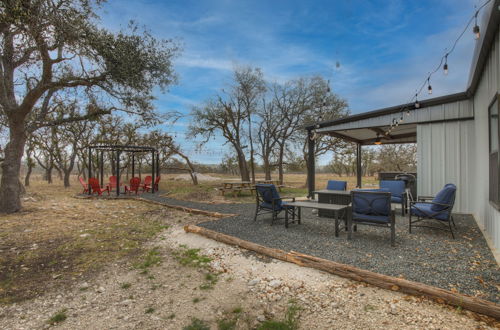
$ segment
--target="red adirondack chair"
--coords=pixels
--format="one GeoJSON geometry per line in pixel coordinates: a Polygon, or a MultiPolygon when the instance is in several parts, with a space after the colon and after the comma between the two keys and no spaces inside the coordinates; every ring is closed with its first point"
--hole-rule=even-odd
{"type": "Polygon", "coordinates": [[[109,177],[109,183],[108,185],[110,190],[116,189],[117,185],[117,177],[113,175],[109,177]]]}
{"type": "Polygon", "coordinates": [[[79,180],[83,188],[83,190],[82,194],[88,193],[88,185],[84,180],[83,178],[79,177],[79,180]]]}
{"type": "Polygon", "coordinates": [[[146,176],[144,180],[143,187],[142,185],[143,192],[145,191],[149,192],[149,191],[151,188],[152,180],[152,176],[146,176]]]}
{"type": "Polygon", "coordinates": [[[130,179],[130,186],[125,185],[125,193],[129,193],[129,194],[133,192],[137,195],[140,187],[141,185],[141,179],[137,177],[134,177],[130,179]]]}
{"type": "Polygon", "coordinates": [[[110,193],[109,186],[104,187],[106,188],[101,187],[97,178],[90,178],[89,180],[89,184],[92,190],[92,194],[97,193],[99,196],[103,194],[102,193],[106,191],[108,194],[109,195],[110,193]]]}

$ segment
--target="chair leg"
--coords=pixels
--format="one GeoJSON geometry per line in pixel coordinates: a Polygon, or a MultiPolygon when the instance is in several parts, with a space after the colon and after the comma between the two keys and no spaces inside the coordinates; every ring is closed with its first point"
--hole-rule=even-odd
{"type": "Polygon", "coordinates": [[[401,207],[402,208],[401,213],[404,218],[405,213],[405,209],[404,202],[402,202],[401,207]]]}
{"type": "Polygon", "coordinates": [[[258,212],[259,210],[259,208],[257,205],[254,218],[254,223],[257,219],[258,212]]]}
{"type": "Polygon", "coordinates": [[[409,215],[409,232],[411,235],[412,226],[411,211],[410,209],[408,213],[409,215]]]}
{"type": "Polygon", "coordinates": [[[451,221],[448,221],[450,231],[453,239],[455,239],[455,235],[454,235],[452,226],[451,225],[451,221]]]}
{"type": "Polygon", "coordinates": [[[456,228],[456,225],[454,221],[454,217],[452,216],[451,215],[451,220],[454,228],[456,228]]]}
{"type": "Polygon", "coordinates": [[[391,221],[391,246],[395,247],[395,219],[393,214],[391,221]]]}

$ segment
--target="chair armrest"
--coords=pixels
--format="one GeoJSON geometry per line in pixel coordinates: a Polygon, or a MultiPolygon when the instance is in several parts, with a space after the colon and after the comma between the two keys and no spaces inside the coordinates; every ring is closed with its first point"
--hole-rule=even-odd
{"type": "Polygon", "coordinates": [[[417,196],[417,200],[421,201],[430,200],[434,199],[434,196],[429,196],[424,195],[420,196],[417,196]]]}

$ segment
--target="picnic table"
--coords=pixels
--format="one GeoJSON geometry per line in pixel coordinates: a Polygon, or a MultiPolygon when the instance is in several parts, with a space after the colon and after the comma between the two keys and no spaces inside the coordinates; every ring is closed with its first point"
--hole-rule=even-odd
{"type": "Polygon", "coordinates": [[[255,189],[251,181],[226,181],[222,183],[222,187],[220,189],[222,195],[224,196],[225,192],[232,192],[234,196],[235,195],[240,192],[246,190],[250,191],[252,194],[255,189]]]}
{"type": "MultiPolygon", "coordinates": [[[[293,207],[298,208],[298,222],[300,225],[301,219],[301,208],[311,208],[321,210],[327,210],[334,213],[335,225],[335,236],[338,237],[339,228],[339,224],[340,220],[344,220],[345,218],[344,216],[349,206],[347,205],[343,205],[327,203],[322,203],[314,201],[294,201],[290,202],[285,202],[282,204],[293,207]]],[[[288,228],[288,213],[285,213],[285,227],[288,228]]],[[[349,239],[351,234],[349,231],[349,239]]]]}
{"type": "Polygon", "coordinates": [[[274,184],[281,192],[281,188],[285,187],[283,186],[285,185],[281,185],[279,180],[271,179],[270,180],[264,179],[256,179],[256,183],[261,184],[274,184]]]}

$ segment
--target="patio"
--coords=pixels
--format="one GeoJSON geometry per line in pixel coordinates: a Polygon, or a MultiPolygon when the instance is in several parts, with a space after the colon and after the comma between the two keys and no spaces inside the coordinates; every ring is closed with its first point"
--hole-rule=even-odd
{"type": "MultiPolygon", "coordinates": [[[[402,278],[482,298],[496,303],[500,303],[500,292],[498,286],[500,279],[499,267],[473,217],[465,215],[455,215],[456,228],[456,239],[452,239],[448,233],[424,228],[414,229],[414,233],[408,234],[408,217],[396,216],[396,248],[391,247],[389,240],[390,232],[384,228],[365,226],[359,227],[352,240],[347,240],[347,233],[343,230],[337,239],[334,235],[334,219],[321,218],[304,209],[301,225],[293,224],[285,230],[283,216],[270,227],[270,217],[263,216],[253,222],[254,204],[233,204],[231,210],[240,215],[201,223],[199,226],[272,248],[303,253],[383,274],[402,278]]],[[[198,208],[203,207],[199,202],[190,207],[198,208]]]]}

